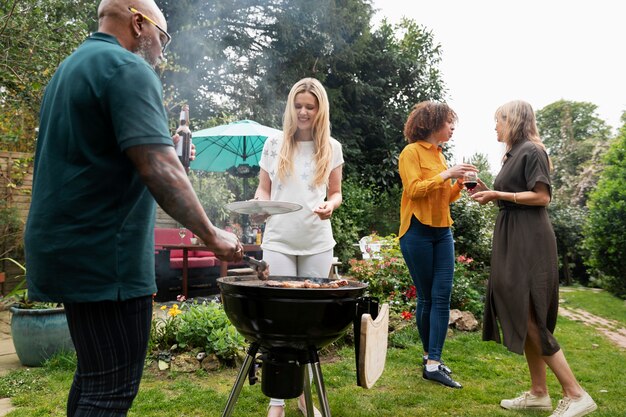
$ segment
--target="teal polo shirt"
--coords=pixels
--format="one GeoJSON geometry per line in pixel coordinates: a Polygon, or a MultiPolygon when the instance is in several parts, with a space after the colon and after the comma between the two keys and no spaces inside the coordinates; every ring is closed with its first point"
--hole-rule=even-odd
{"type": "Polygon", "coordinates": [[[40,112],[40,124],[35,156],[32,200],[25,230],[25,249],[29,297],[34,300],[62,302],[88,302],[108,300],[124,300],[156,293],[154,269],[154,216],[156,205],[154,199],[140,179],[137,170],[123,152],[133,146],[150,144],[173,146],[168,128],[162,95],[162,85],[155,71],[145,60],[123,48],[115,37],[102,33],[94,33],[61,64],[46,88],[40,112]]]}

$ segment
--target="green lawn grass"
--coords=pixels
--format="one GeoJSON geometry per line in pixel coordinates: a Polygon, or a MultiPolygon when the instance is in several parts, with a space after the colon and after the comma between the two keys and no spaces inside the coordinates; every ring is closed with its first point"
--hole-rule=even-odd
{"type": "MultiPolygon", "coordinates": [[[[500,399],[513,397],[528,389],[528,374],[523,357],[509,352],[499,344],[481,342],[479,333],[456,333],[445,342],[444,358],[464,387],[460,390],[453,390],[422,380],[420,361],[421,349],[414,335],[415,329],[411,326],[402,331],[410,333],[401,338],[406,348],[393,347],[388,350],[385,372],[372,389],[366,390],[356,385],[353,347],[345,347],[322,358],[322,369],[333,417],[384,417],[457,416],[461,417],[522,416],[548,416],[550,412],[519,412],[503,410],[499,406],[500,399]]],[[[592,416],[626,416],[626,350],[617,347],[592,328],[581,323],[559,318],[556,335],[575,374],[585,389],[594,397],[600,408],[592,416]]],[[[145,373],[140,390],[129,416],[155,417],[160,416],[220,416],[237,373],[237,368],[208,373],[203,371],[188,374],[157,371],[150,367],[145,373]]],[[[18,409],[8,417],[64,416],[66,396],[72,379],[73,363],[67,357],[59,357],[43,368],[16,371],[0,379],[0,397],[10,396],[18,409]]],[[[261,391],[260,383],[250,387],[246,382],[235,408],[234,417],[265,416],[267,400],[261,391]]],[[[564,294],[561,298],[577,299],[580,307],[598,308],[593,314],[604,316],[604,305],[609,313],[624,317],[626,312],[623,301],[607,299],[607,294],[581,291],[576,297],[564,294]]],[[[559,386],[553,374],[549,373],[548,381],[555,407],[560,396],[559,386]]],[[[294,400],[287,400],[286,417],[301,416],[294,400]]]]}

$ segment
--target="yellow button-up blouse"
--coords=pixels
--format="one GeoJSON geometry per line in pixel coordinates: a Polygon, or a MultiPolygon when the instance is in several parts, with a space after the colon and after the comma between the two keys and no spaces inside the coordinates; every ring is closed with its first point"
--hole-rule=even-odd
{"type": "Polygon", "coordinates": [[[458,181],[454,184],[449,180],[444,180],[440,174],[447,169],[445,159],[440,148],[426,141],[417,141],[406,146],[401,153],[399,159],[399,173],[401,177],[403,189],[401,205],[399,237],[403,236],[409,228],[412,216],[414,216],[423,224],[435,227],[449,227],[453,223],[450,213],[449,204],[460,198],[461,188],[457,184],[462,185],[458,181]]]}

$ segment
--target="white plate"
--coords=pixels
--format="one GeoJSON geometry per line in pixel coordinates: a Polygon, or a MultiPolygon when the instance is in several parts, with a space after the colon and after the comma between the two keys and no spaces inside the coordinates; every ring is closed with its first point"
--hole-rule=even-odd
{"type": "Polygon", "coordinates": [[[236,213],[252,215],[271,215],[288,213],[300,210],[302,206],[296,203],[280,201],[254,200],[250,200],[246,201],[241,201],[229,203],[225,205],[225,208],[236,213]]]}

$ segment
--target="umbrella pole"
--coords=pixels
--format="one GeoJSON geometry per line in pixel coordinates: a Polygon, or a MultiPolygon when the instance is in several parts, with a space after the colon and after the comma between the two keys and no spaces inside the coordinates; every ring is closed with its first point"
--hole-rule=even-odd
{"type": "MultiPolygon", "coordinates": [[[[245,214],[243,215],[242,216],[242,231],[244,235],[243,237],[243,241],[246,242],[249,237],[249,216],[245,214]]],[[[247,197],[248,195],[248,178],[244,176],[243,181],[243,191],[242,196],[244,201],[248,199],[247,197]]]]}
{"type": "Polygon", "coordinates": [[[249,178],[245,177],[243,179],[243,196],[242,196],[244,201],[247,200],[248,200],[248,179],[249,178]]]}

